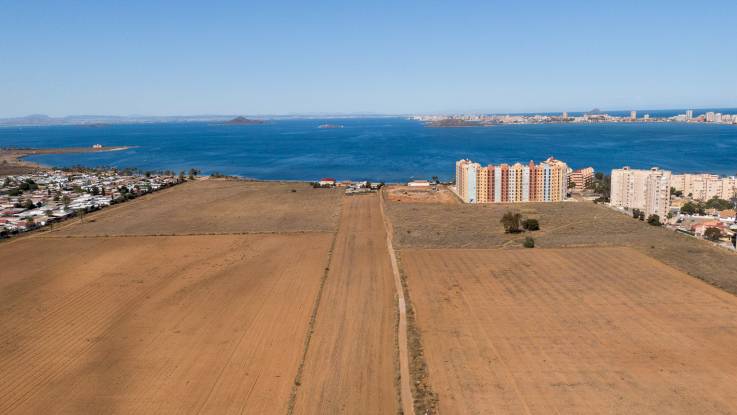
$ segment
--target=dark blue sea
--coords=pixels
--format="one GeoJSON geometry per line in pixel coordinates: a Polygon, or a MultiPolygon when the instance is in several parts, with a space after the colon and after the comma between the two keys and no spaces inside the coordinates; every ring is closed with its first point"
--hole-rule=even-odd
{"type": "Polygon", "coordinates": [[[132,167],[147,170],[187,170],[195,167],[207,174],[215,172],[259,179],[315,180],[327,176],[343,179],[364,179],[397,182],[434,176],[449,180],[453,176],[455,159],[469,158],[483,164],[544,159],[552,155],[575,168],[591,166],[600,172],[627,165],[637,168],[657,166],[677,172],[709,172],[728,175],[737,174],[737,125],[656,123],[646,124],[558,124],[455,128],[427,128],[421,123],[400,118],[375,119],[277,120],[264,125],[231,125],[200,123],[110,125],[101,127],[71,126],[0,127],[0,147],[48,147],[89,146],[98,143],[108,146],[139,146],[129,150],[116,152],[35,156],[28,159],[50,166],[70,166],[74,165],[132,167]],[[318,129],[324,123],[345,125],[339,129],[318,129]]]}

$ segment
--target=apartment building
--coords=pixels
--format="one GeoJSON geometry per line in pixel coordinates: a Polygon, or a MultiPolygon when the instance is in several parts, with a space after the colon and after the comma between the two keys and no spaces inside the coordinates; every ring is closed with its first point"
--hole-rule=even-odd
{"type": "Polygon", "coordinates": [[[736,195],[737,187],[737,180],[734,176],[730,177],[722,177],[712,174],[681,174],[672,176],[671,185],[676,190],[682,192],[684,196],[690,197],[696,200],[705,201],[715,197],[726,200],[729,200],[736,195]]]}
{"type": "Polygon", "coordinates": [[[591,167],[586,167],[586,168],[575,170],[569,175],[569,184],[573,184],[573,188],[577,191],[582,191],[593,182],[594,178],[594,169],[591,167]]]}
{"type": "Polygon", "coordinates": [[[612,169],[610,205],[620,208],[631,209],[640,209],[648,216],[654,214],[658,215],[662,220],[666,217],[670,207],[671,172],[654,167],[648,170],[632,169],[626,166],[621,169],[612,169]]]}
{"type": "Polygon", "coordinates": [[[568,166],[564,162],[551,158],[537,165],[531,160],[527,165],[518,162],[511,165],[504,163],[497,165],[482,166],[469,160],[460,160],[456,162],[456,192],[465,203],[513,203],[536,202],[552,202],[564,200],[566,196],[568,177],[568,166]]]}

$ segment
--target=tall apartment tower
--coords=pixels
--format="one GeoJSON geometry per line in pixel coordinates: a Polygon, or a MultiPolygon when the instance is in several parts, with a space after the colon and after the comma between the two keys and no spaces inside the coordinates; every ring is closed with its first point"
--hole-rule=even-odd
{"type": "Polygon", "coordinates": [[[686,113],[686,118],[687,120],[691,120],[693,117],[693,110],[687,110],[686,113]]]}
{"type": "Polygon", "coordinates": [[[637,119],[637,111],[633,111],[635,110],[631,111],[630,115],[630,119],[633,121],[637,119]]]}
{"type": "Polygon", "coordinates": [[[551,157],[537,166],[532,160],[528,164],[516,163],[512,165],[504,163],[497,165],[490,165],[483,167],[469,160],[459,160],[456,164],[456,192],[465,203],[513,203],[536,202],[555,202],[564,200],[567,192],[568,178],[568,168],[567,164],[551,157]]]}
{"type": "Polygon", "coordinates": [[[630,169],[626,165],[623,169],[612,169],[610,205],[621,208],[642,210],[647,215],[657,214],[663,221],[670,208],[670,194],[671,172],[654,167],[649,170],[630,169]]]}

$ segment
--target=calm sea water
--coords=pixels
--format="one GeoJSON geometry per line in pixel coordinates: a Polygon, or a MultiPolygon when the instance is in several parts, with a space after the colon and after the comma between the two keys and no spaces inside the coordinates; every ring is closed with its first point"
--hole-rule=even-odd
{"type": "Polygon", "coordinates": [[[217,172],[260,179],[313,180],[328,176],[344,179],[365,179],[395,182],[434,176],[449,180],[454,174],[454,161],[461,158],[470,158],[483,164],[544,159],[552,155],[576,168],[591,166],[600,171],[628,165],[637,168],[657,166],[679,172],[709,172],[728,175],[737,174],[737,126],[727,125],[664,124],[518,125],[446,129],[426,128],[420,123],[398,118],[385,119],[303,120],[275,121],[265,125],[242,126],[201,123],[131,125],[114,125],[99,127],[68,126],[0,128],[0,146],[42,147],[89,146],[93,144],[140,146],[133,149],[118,152],[33,156],[30,160],[53,166],[69,166],[73,165],[133,167],[149,170],[181,170],[196,167],[207,173],[217,172]],[[343,129],[318,129],[322,123],[343,124],[343,129]]]}

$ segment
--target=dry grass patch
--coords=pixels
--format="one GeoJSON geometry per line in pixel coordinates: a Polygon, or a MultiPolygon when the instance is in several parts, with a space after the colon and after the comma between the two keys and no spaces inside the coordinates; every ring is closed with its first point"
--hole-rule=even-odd
{"type": "Polygon", "coordinates": [[[398,248],[519,248],[526,236],[533,236],[536,247],[548,248],[582,246],[627,246],[658,259],[687,273],[733,293],[737,294],[737,255],[708,243],[661,228],[652,226],[602,206],[584,202],[473,205],[407,204],[387,202],[386,211],[394,226],[394,244],[398,248]],[[505,234],[500,221],[502,215],[509,210],[520,212],[523,216],[538,219],[542,230],[513,235],[505,234]]]}

